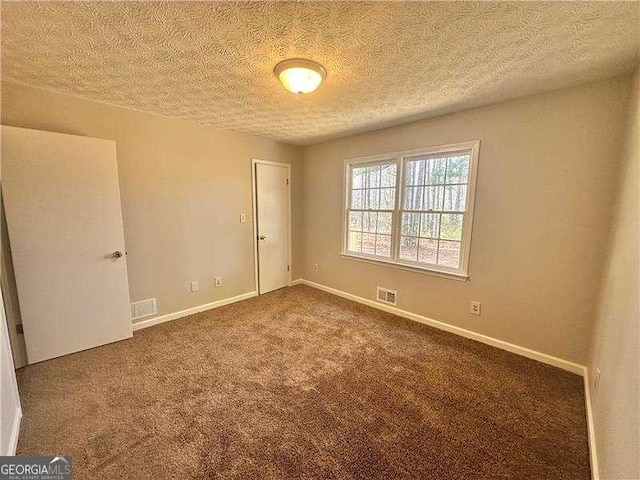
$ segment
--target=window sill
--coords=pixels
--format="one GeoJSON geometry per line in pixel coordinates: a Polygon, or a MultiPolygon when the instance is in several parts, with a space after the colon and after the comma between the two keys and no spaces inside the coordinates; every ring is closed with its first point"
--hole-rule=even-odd
{"type": "Polygon", "coordinates": [[[435,276],[458,281],[466,281],[470,278],[467,275],[434,269],[415,266],[401,264],[390,261],[381,260],[347,253],[340,253],[341,257],[350,260],[379,265],[386,266],[403,270],[435,276]]]}

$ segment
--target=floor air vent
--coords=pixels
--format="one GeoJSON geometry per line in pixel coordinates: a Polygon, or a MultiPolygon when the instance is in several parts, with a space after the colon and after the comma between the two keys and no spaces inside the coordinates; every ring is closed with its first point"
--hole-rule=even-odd
{"type": "Polygon", "coordinates": [[[387,289],[382,287],[377,287],[377,301],[393,305],[396,305],[397,299],[397,292],[392,290],[387,289]]]}

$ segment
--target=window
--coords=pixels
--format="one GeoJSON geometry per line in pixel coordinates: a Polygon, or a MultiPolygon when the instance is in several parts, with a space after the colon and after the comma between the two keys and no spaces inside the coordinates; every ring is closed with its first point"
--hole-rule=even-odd
{"type": "Polygon", "coordinates": [[[351,187],[350,204],[348,216],[348,251],[387,259],[391,258],[392,237],[396,199],[397,164],[394,160],[358,166],[354,166],[351,170],[351,187]]]}
{"type": "Polygon", "coordinates": [[[346,161],[346,181],[344,255],[399,265],[406,267],[466,277],[469,252],[476,170],[479,142],[467,143],[400,153],[379,157],[346,161]]]}

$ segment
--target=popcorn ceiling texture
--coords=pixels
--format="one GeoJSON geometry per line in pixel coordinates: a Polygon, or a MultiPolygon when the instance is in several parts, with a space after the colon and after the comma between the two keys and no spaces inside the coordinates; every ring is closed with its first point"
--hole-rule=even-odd
{"type": "Polygon", "coordinates": [[[310,144],[330,138],[623,73],[632,70],[639,56],[639,9],[638,2],[474,3],[468,2],[259,2],[224,3],[202,2],[47,2],[2,2],[2,79],[45,88],[107,103],[267,137],[295,144],[310,144]],[[300,96],[285,91],[273,74],[273,68],[282,58],[311,57],[328,69],[328,79],[315,94],[300,96]]]}

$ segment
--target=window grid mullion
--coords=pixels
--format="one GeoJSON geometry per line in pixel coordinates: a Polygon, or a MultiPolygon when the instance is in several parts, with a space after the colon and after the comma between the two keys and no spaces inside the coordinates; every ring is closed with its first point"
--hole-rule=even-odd
{"type": "Polygon", "coordinates": [[[404,164],[404,160],[401,156],[396,159],[396,176],[395,189],[396,187],[395,198],[394,213],[392,213],[392,222],[395,218],[395,222],[392,225],[392,254],[391,256],[394,262],[399,262],[400,236],[402,217],[400,213],[401,209],[401,202],[403,202],[404,164]]]}
{"type": "MultiPolygon", "coordinates": [[[[466,186],[469,184],[467,183],[462,183],[440,184],[428,184],[425,183],[421,184],[406,184],[403,186],[408,187],[439,187],[458,186],[466,186]]],[[[359,189],[355,189],[353,190],[357,190],[359,189]]],[[[426,178],[425,181],[426,183],[426,178]]]]}
{"type": "MultiPolygon", "coordinates": [[[[350,211],[357,212],[372,212],[391,213],[395,211],[392,209],[367,209],[355,208],[351,208],[350,211]]],[[[455,212],[442,212],[445,213],[457,213],[455,212]]]]}
{"type": "Polygon", "coordinates": [[[376,211],[375,216],[375,220],[374,239],[374,255],[377,255],[377,251],[378,233],[378,225],[379,217],[378,219],[378,214],[376,211]]]}
{"type": "Polygon", "coordinates": [[[418,228],[416,234],[417,243],[416,256],[416,261],[419,262],[420,241],[420,234],[422,226],[422,215],[420,212],[418,215],[418,228]]]}
{"type": "Polygon", "coordinates": [[[442,213],[439,213],[438,229],[437,236],[436,258],[435,264],[437,265],[439,260],[440,243],[441,227],[442,217],[442,213]]]}
{"type": "MultiPolygon", "coordinates": [[[[436,265],[438,265],[440,253],[441,234],[442,212],[439,212],[438,235],[436,254],[436,265]]],[[[447,180],[447,175],[449,163],[449,157],[447,157],[445,163],[444,182],[446,186],[447,180]]],[[[446,195],[446,190],[443,189],[443,194],[442,205],[444,208],[444,204],[446,195]]]]}
{"type": "Polygon", "coordinates": [[[457,210],[402,210],[403,213],[422,213],[443,214],[460,214],[464,215],[467,211],[457,210]]]}

